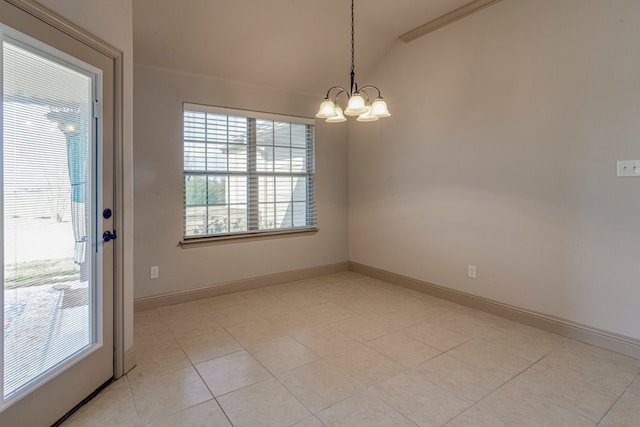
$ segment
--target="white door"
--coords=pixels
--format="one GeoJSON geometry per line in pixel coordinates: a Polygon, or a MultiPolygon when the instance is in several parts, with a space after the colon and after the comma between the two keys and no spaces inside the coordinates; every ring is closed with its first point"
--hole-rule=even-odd
{"type": "Polygon", "coordinates": [[[0,337],[0,426],[49,426],[114,376],[113,321],[113,259],[115,231],[113,227],[113,107],[114,63],[111,59],[5,1],[0,0],[0,91],[2,98],[0,121],[0,182],[3,188],[0,203],[0,257],[4,266],[0,273],[4,283],[0,298],[3,332],[0,337]]]}

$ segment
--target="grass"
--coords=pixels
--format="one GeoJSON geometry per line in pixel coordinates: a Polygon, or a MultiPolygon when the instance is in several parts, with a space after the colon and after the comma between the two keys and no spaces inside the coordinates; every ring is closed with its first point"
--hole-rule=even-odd
{"type": "Polygon", "coordinates": [[[12,289],[74,281],[79,281],[80,266],[74,263],[72,258],[64,259],[42,260],[21,263],[5,265],[4,289],[12,289]]]}

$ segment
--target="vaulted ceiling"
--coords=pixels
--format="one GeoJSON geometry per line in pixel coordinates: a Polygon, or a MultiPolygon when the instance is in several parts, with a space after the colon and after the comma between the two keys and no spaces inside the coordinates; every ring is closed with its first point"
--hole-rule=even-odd
{"type": "MultiPolygon", "coordinates": [[[[348,75],[350,68],[350,0],[133,0],[134,31],[134,57],[136,63],[173,69],[282,88],[296,92],[321,95],[331,86],[337,84],[348,86],[348,75]]],[[[395,43],[405,43],[397,39],[399,35],[449,12],[469,2],[468,0],[356,0],[356,72],[360,84],[365,84],[367,74],[380,62],[395,43]]]]}

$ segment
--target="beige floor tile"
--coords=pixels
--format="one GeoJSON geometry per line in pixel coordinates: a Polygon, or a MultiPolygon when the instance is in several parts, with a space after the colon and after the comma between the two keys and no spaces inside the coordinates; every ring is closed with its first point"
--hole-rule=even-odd
{"type": "Polygon", "coordinates": [[[469,338],[449,330],[428,322],[423,322],[404,329],[401,331],[407,335],[430,346],[442,351],[447,351],[468,341],[469,341],[469,338]]]}
{"type": "Polygon", "coordinates": [[[161,322],[161,318],[156,308],[151,310],[140,311],[134,312],[134,328],[142,328],[154,325],[161,322]]]}
{"type": "Polygon", "coordinates": [[[289,307],[296,309],[302,309],[330,302],[328,300],[314,293],[302,291],[295,289],[283,292],[277,296],[277,300],[289,307]]]}
{"type": "Polygon", "coordinates": [[[295,339],[317,355],[324,358],[339,356],[358,346],[360,344],[351,338],[335,330],[328,328],[318,328],[293,334],[295,339]]]}
{"type": "Polygon", "coordinates": [[[640,425],[640,376],[634,384],[613,406],[606,415],[602,421],[602,423],[608,427],[635,427],[640,425]]]}
{"type": "Polygon", "coordinates": [[[532,362],[505,352],[504,350],[486,341],[476,339],[450,350],[447,354],[471,365],[478,369],[495,376],[504,380],[509,380],[530,366],[532,362]]]}
{"type": "Polygon", "coordinates": [[[275,376],[285,372],[312,362],[318,360],[318,356],[290,337],[284,337],[264,343],[249,349],[250,353],[275,376]]]}
{"type": "Polygon", "coordinates": [[[323,423],[322,423],[314,416],[306,418],[292,426],[293,427],[325,427],[323,423]]]}
{"type": "Polygon", "coordinates": [[[358,316],[358,314],[340,306],[332,302],[329,302],[324,304],[319,305],[305,309],[305,312],[313,316],[322,322],[328,323],[333,322],[337,322],[358,316]]]}
{"type": "Polygon", "coordinates": [[[268,287],[266,288],[262,288],[254,289],[238,292],[231,294],[236,296],[236,299],[239,304],[245,304],[249,302],[255,301],[259,301],[269,297],[268,287]]]}
{"type": "Polygon", "coordinates": [[[176,338],[183,338],[196,336],[221,330],[222,328],[210,314],[200,311],[195,311],[189,314],[183,314],[165,319],[164,322],[168,327],[176,338]]]}
{"type": "Polygon", "coordinates": [[[603,393],[619,396],[629,387],[636,377],[635,373],[629,371],[618,365],[601,360],[598,360],[588,356],[583,356],[565,351],[557,351],[544,358],[536,365],[536,369],[543,369],[559,374],[562,378],[573,379],[584,382],[593,386],[603,393]]]}
{"type": "Polygon", "coordinates": [[[398,306],[394,308],[392,312],[382,314],[378,316],[379,320],[386,324],[390,328],[397,331],[429,320],[430,316],[429,314],[431,310],[428,306],[418,310],[412,308],[408,308],[404,306],[398,306]]]}
{"type": "Polygon", "coordinates": [[[349,309],[351,311],[363,316],[372,316],[379,315],[386,305],[378,298],[359,292],[351,292],[351,291],[339,297],[333,302],[339,302],[349,309]]]}
{"type": "Polygon", "coordinates": [[[371,390],[373,394],[406,416],[415,423],[421,426],[440,426],[453,418],[469,407],[471,403],[460,398],[431,382],[423,376],[408,372],[403,372],[375,386],[371,390]]]}
{"type": "Polygon", "coordinates": [[[325,283],[337,283],[361,280],[369,277],[362,274],[350,271],[343,271],[345,272],[336,273],[323,276],[325,283]]]}
{"type": "Polygon", "coordinates": [[[436,305],[426,304],[426,308],[419,313],[422,319],[422,321],[430,323],[435,325],[437,320],[443,317],[455,312],[456,311],[449,308],[443,307],[436,305]]]}
{"type": "Polygon", "coordinates": [[[347,375],[339,371],[325,361],[320,360],[293,370],[279,376],[278,377],[283,384],[314,413],[324,409],[362,390],[363,386],[356,382],[347,375]]]}
{"type": "Polygon", "coordinates": [[[229,333],[224,330],[216,330],[213,332],[192,337],[180,338],[179,343],[186,354],[193,364],[196,364],[218,357],[242,350],[243,348],[229,333]]]}
{"type": "Polygon", "coordinates": [[[189,367],[159,375],[136,374],[135,370],[127,375],[140,422],[144,425],[158,418],[169,415],[211,399],[212,395],[194,368],[189,367]]]}
{"type": "Polygon", "coordinates": [[[517,425],[509,424],[504,420],[500,418],[498,414],[491,413],[484,410],[477,406],[473,406],[444,425],[446,427],[515,427],[517,425]]]}
{"type": "Polygon", "coordinates": [[[374,339],[392,332],[392,330],[388,328],[380,321],[373,316],[358,316],[335,323],[331,326],[337,330],[349,336],[354,339],[363,343],[374,339]]]}
{"type": "Polygon", "coordinates": [[[205,300],[197,300],[191,301],[184,303],[171,305],[157,308],[156,310],[162,319],[165,320],[173,318],[184,317],[189,317],[195,313],[199,313],[206,314],[206,305],[205,300]]]}
{"type": "Polygon", "coordinates": [[[270,320],[275,330],[276,330],[283,334],[292,335],[299,332],[319,327],[320,323],[318,319],[304,310],[298,309],[283,312],[278,315],[272,316],[270,320]]]}
{"type": "Polygon", "coordinates": [[[573,340],[568,340],[560,349],[564,350],[580,356],[586,356],[598,360],[610,363],[635,374],[640,374],[640,359],[633,358],[584,343],[573,340]]]}
{"type": "Polygon", "coordinates": [[[253,315],[269,321],[280,318],[285,313],[294,309],[285,305],[285,304],[278,301],[275,298],[269,297],[264,301],[257,300],[257,301],[246,304],[253,315]]]}
{"type": "Polygon", "coordinates": [[[548,339],[545,335],[533,335],[524,333],[514,329],[502,328],[497,328],[485,334],[481,338],[486,340],[502,348],[506,351],[510,353],[530,361],[536,361],[555,350],[561,342],[552,339],[548,339]]]}
{"type": "MultiPolygon", "coordinates": [[[[328,302],[333,302],[345,307],[346,308],[348,304],[344,304],[344,301],[342,297],[344,290],[338,285],[328,285],[326,284],[321,287],[318,287],[310,291],[310,293],[324,299],[328,302]]],[[[350,307],[349,311],[353,311],[350,307]]]]}
{"type": "Polygon", "coordinates": [[[635,394],[640,396],[640,377],[639,375],[628,389],[627,392],[635,394]]]}
{"type": "Polygon", "coordinates": [[[433,321],[433,323],[458,333],[467,337],[473,338],[484,334],[496,328],[495,325],[487,321],[471,316],[459,311],[454,312],[447,312],[433,321]]]}
{"type": "Polygon", "coordinates": [[[509,324],[503,327],[510,329],[513,329],[526,334],[545,339],[549,343],[553,343],[557,345],[561,345],[567,341],[567,338],[561,336],[554,333],[549,332],[527,325],[517,322],[510,322],[509,324]]]}
{"type": "Polygon", "coordinates": [[[276,379],[270,379],[228,394],[219,398],[220,404],[231,421],[234,427],[255,427],[290,426],[309,416],[309,411],[288,391],[276,379]]]}
{"type": "Polygon", "coordinates": [[[215,399],[211,400],[181,411],[173,415],[155,420],[147,425],[150,427],[232,427],[230,423],[218,404],[215,399]]]}
{"type": "Polygon", "coordinates": [[[434,357],[441,353],[441,351],[427,345],[400,332],[393,333],[370,341],[365,344],[394,361],[404,366],[414,366],[434,357]]]}
{"type": "Polygon", "coordinates": [[[274,340],[285,335],[282,331],[274,327],[272,323],[266,320],[261,321],[251,321],[244,323],[232,325],[226,328],[229,333],[242,345],[246,348],[255,346],[261,343],[274,340]]]}
{"type": "Polygon", "coordinates": [[[134,327],[134,338],[137,351],[157,351],[166,348],[176,347],[177,341],[167,326],[161,322],[156,322],[158,323],[149,324],[145,327],[134,327]]]}
{"type": "Polygon", "coordinates": [[[575,412],[588,417],[593,420],[600,420],[620,395],[608,394],[596,384],[590,384],[567,374],[565,368],[555,369],[548,369],[540,368],[536,365],[515,378],[512,383],[530,392],[543,397],[575,412]]]}
{"type": "Polygon", "coordinates": [[[87,404],[79,409],[73,416],[63,423],[63,427],[104,426],[116,426],[129,427],[138,426],[138,419],[133,400],[126,377],[117,381],[110,385],[87,404]]]}
{"type": "Polygon", "coordinates": [[[241,351],[200,363],[194,366],[202,377],[208,387],[216,397],[220,396],[243,387],[271,378],[271,374],[257,361],[246,351],[241,351]]]}
{"type": "Polygon", "coordinates": [[[492,314],[468,307],[463,306],[459,306],[455,311],[461,312],[467,315],[481,320],[487,322],[492,325],[496,327],[507,328],[512,328],[516,322],[508,319],[497,316],[492,314]]]}
{"type": "Polygon", "coordinates": [[[314,277],[312,278],[304,279],[293,282],[290,282],[287,284],[294,288],[303,289],[306,291],[310,291],[327,286],[327,282],[325,281],[323,277],[314,277]]]}
{"type": "Polygon", "coordinates": [[[136,357],[136,366],[133,371],[139,374],[143,373],[149,375],[160,374],[191,366],[191,362],[177,342],[173,346],[150,350],[142,350],[137,352],[136,357]]]}
{"type": "Polygon", "coordinates": [[[213,297],[205,298],[201,300],[202,305],[206,310],[210,311],[214,311],[218,309],[237,305],[240,303],[242,291],[237,293],[232,293],[213,297]]]}
{"type": "Polygon", "coordinates": [[[359,393],[321,412],[317,415],[327,426],[336,427],[416,427],[416,425],[403,415],[373,395],[363,393],[359,393]]]}
{"type": "Polygon", "coordinates": [[[436,384],[465,399],[472,402],[476,402],[488,395],[502,385],[504,381],[492,375],[467,364],[446,354],[442,354],[418,366],[415,371],[423,375],[436,384]]]}
{"type": "Polygon", "coordinates": [[[394,375],[403,370],[403,366],[397,363],[366,346],[361,345],[340,356],[326,359],[329,363],[350,376],[364,386],[369,387],[382,381],[394,375]]]}
{"type": "Polygon", "coordinates": [[[567,427],[594,426],[596,422],[573,412],[544,398],[539,397],[511,384],[507,384],[489,397],[478,403],[477,407],[497,415],[509,425],[530,426],[550,425],[567,427]]]}
{"type": "Polygon", "coordinates": [[[221,307],[211,311],[211,317],[217,321],[222,327],[227,328],[233,327],[233,326],[250,322],[259,322],[264,320],[256,310],[253,310],[243,305],[231,305],[233,306],[221,307]]]}

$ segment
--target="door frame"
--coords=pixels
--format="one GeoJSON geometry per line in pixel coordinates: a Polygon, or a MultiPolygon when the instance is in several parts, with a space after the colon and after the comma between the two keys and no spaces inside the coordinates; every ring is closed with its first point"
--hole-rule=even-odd
{"type": "Polygon", "coordinates": [[[9,3],[49,25],[97,51],[111,59],[114,65],[114,130],[114,229],[118,231],[120,238],[114,240],[114,270],[113,274],[114,282],[114,354],[114,378],[118,379],[125,374],[125,355],[124,292],[124,270],[123,266],[124,242],[124,198],[123,115],[123,53],[116,48],[77,26],[61,16],[33,0],[3,0],[9,3]]]}

